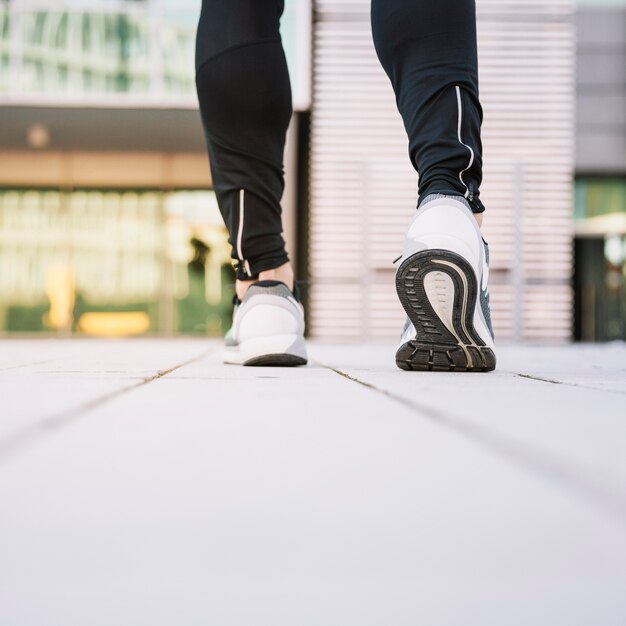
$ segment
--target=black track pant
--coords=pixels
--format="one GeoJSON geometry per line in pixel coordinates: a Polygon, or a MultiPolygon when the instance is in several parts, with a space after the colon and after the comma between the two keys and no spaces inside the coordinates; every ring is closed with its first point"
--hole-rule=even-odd
{"type": "MultiPolygon", "coordinates": [[[[282,236],[280,201],[284,189],[283,156],[286,133],[292,112],[291,92],[288,71],[279,33],[279,23],[285,0],[203,0],[197,42],[197,87],[218,202],[230,235],[234,259],[238,259],[238,278],[254,278],[263,270],[276,268],[288,261],[282,236]]],[[[475,0],[372,0],[372,27],[377,54],[392,83],[408,136],[411,161],[420,175],[420,199],[435,192],[465,196],[476,213],[485,210],[479,199],[482,167],[480,130],[482,115],[478,94],[475,0]]]]}

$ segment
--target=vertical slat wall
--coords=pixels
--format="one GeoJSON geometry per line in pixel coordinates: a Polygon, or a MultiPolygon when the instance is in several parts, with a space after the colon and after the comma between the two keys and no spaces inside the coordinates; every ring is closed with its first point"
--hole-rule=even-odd
{"type": "MultiPolygon", "coordinates": [[[[482,194],[488,207],[484,231],[492,250],[492,300],[496,331],[500,340],[567,341],[571,335],[572,299],[570,284],[572,272],[572,180],[574,164],[574,4],[572,0],[536,1],[478,0],[481,85],[484,109],[485,181],[482,194]]],[[[387,338],[397,336],[404,316],[395,296],[392,261],[400,252],[403,233],[414,211],[418,180],[407,159],[407,142],[391,89],[374,53],[369,22],[369,0],[316,0],[311,174],[312,185],[310,233],[311,331],[315,337],[387,338]]]]}

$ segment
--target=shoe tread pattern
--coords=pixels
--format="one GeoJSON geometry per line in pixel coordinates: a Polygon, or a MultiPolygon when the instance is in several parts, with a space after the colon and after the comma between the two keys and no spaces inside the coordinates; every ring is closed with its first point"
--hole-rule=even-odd
{"type": "Polygon", "coordinates": [[[398,270],[396,277],[396,287],[399,298],[416,331],[415,339],[404,344],[397,350],[396,363],[402,369],[410,371],[485,372],[495,369],[496,361],[494,352],[487,347],[474,328],[473,319],[478,293],[478,285],[475,273],[467,260],[452,251],[431,249],[419,252],[406,259],[398,270]],[[432,272],[443,272],[452,280],[454,287],[454,304],[452,314],[453,328],[463,344],[450,332],[431,304],[425,288],[425,277],[432,272]],[[465,325],[462,320],[463,298],[467,298],[465,325]],[[466,277],[467,295],[464,283],[459,271],[466,277]]]}

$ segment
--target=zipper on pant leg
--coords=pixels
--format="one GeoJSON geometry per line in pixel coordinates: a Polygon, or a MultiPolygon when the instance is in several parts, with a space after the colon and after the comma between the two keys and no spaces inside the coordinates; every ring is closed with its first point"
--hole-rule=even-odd
{"type": "Polygon", "coordinates": [[[252,276],[249,262],[244,257],[242,248],[243,236],[243,232],[245,220],[245,193],[244,189],[240,189],[239,208],[239,219],[237,241],[237,254],[239,261],[243,264],[244,270],[248,276],[252,276]]]}
{"type": "Polygon", "coordinates": [[[474,193],[473,186],[468,186],[462,176],[473,166],[475,159],[475,152],[468,144],[464,143],[462,136],[462,128],[464,111],[463,110],[461,87],[456,85],[456,90],[458,114],[458,142],[469,151],[469,162],[466,168],[459,173],[459,179],[466,189],[465,198],[472,202],[474,198],[474,193]]]}

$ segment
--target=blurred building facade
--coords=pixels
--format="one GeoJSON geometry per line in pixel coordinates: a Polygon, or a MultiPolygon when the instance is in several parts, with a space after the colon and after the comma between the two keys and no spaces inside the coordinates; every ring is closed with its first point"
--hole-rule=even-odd
{"type": "Polygon", "coordinates": [[[587,341],[602,341],[626,338],[626,31],[626,1],[603,2],[587,0],[579,6],[577,17],[578,45],[577,69],[577,138],[575,224],[575,338],[587,341]]]}
{"type": "MultiPolygon", "coordinates": [[[[231,274],[225,235],[211,186],[194,89],[194,40],[200,0],[57,0],[52,8],[40,0],[0,0],[0,331],[53,331],[97,334],[223,332],[228,321],[231,274]]],[[[489,209],[484,233],[493,248],[491,287],[496,331],[500,339],[533,341],[600,340],[626,337],[625,238],[626,112],[624,2],[576,4],[575,0],[478,0],[481,81],[485,112],[485,201],[489,209]],[[576,74],[576,24],[580,30],[576,74]]],[[[297,0],[288,0],[282,28],[293,83],[295,110],[286,157],[285,231],[292,257],[299,262],[307,296],[310,332],[317,337],[389,338],[398,335],[403,315],[393,291],[394,260],[415,205],[417,180],[408,162],[405,136],[388,81],[374,56],[369,23],[369,0],[297,0]]]]}
{"type": "MultiPolygon", "coordinates": [[[[501,341],[549,341],[626,339],[626,278],[624,224],[626,205],[624,194],[626,146],[626,33],[626,2],[622,0],[524,0],[477,0],[481,86],[485,114],[484,137],[485,179],[482,194],[488,209],[484,230],[492,250],[490,289],[496,334],[501,341]]],[[[311,166],[310,254],[312,333],[321,336],[388,337],[398,331],[403,314],[394,296],[392,260],[399,254],[400,242],[415,203],[417,183],[406,158],[406,139],[387,80],[377,63],[371,44],[367,0],[316,0],[311,166]]]]}
{"type": "MultiPolygon", "coordinates": [[[[84,333],[95,334],[187,333],[222,334],[230,320],[233,277],[225,232],[213,192],[195,91],[195,35],[201,0],[57,0],[53,4],[35,0],[0,0],[0,331],[84,333]]],[[[310,49],[311,9],[307,0],[295,0],[284,13],[283,34],[294,81],[294,102],[298,109],[310,109],[310,49]]],[[[289,168],[285,208],[289,229],[294,230],[293,167],[289,168]]]]}
{"type": "MultiPolygon", "coordinates": [[[[485,111],[484,142],[485,181],[480,195],[488,208],[484,231],[492,250],[490,287],[496,336],[505,341],[568,341],[572,332],[572,202],[574,163],[575,35],[573,0],[477,0],[481,91],[485,111]]],[[[315,27],[315,96],[312,125],[311,275],[314,287],[312,325],[316,335],[387,337],[401,326],[403,313],[394,295],[392,260],[398,256],[403,234],[416,203],[416,178],[407,159],[407,143],[387,78],[378,65],[371,44],[368,0],[317,0],[318,18],[315,27]]]]}

